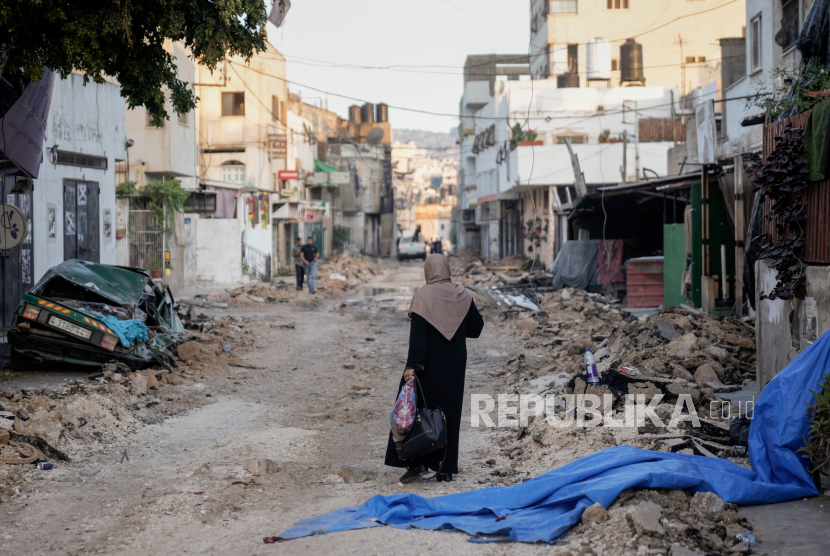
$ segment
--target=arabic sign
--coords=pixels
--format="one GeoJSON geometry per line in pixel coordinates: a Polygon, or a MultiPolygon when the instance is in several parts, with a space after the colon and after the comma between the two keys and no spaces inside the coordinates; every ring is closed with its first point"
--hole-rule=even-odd
{"type": "Polygon", "coordinates": [[[281,180],[299,180],[299,170],[283,170],[278,172],[278,178],[281,180]]]}
{"type": "Polygon", "coordinates": [[[27,236],[28,232],[27,220],[21,211],[12,205],[2,204],[0,207],[0,250],[7,250],[12,249],[23,243],[27,236]]]}
{"type": "Polygon", "coordinates": [[[283,134],[278,134],[274,135],[269,135],[269,148],[270,148],[272,157],[277,158],[286,158],[287,152],[287,146],[288,142],[287,135],[283,134]]]}
{"type": "Polygon", "coordinates": [[[44,138],[54,79],[54,72],[44,67],[42,78],[38,81],[29,83],[21,95],[1,119],[0,148],[10,160],[32,177],[38,177],[44,138]]]}

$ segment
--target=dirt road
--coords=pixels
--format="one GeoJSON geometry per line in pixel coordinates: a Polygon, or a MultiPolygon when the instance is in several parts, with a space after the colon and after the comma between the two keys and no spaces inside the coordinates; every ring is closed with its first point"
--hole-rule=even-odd
{"type": "MultiPolygon", "coordinates": [[[[360,554],[489,554],[546,552],[545,546],[471,545],[464,534],[382,528],[321,536],[271,545],[263,545],[262,537],[277,535],[300,519],[361,502],[375,494],[410,492],[435,495],[499,484],[490,475],[496,432],[469,428],[469,417],[462,422],[461,473],[451,484],[433,482],[398,486],[401,471],[382,466],[388,431],[388,416],[406,355],[409,321],[401,310],[422,277],[420,264],[388,264],[385,274],[356,294],[334,299],[302,293],[288,303],[269,304],[263,308],[228,310],[226,314],[251,317],[261,326],[255,346],[241,356],[251,368],[233,367],[229,376],[209,378],[177,387],[187,394],[204,396],[206,405],[150,425],[114,444],[102,444],[71,463],[59,463],[53,471],[24,470],[16,495],[0,504],[0,554],[310,554],[349,553],[360,554]],[[366,482],[348,483],[327,471],[335,465],[357,466],[372,474],[366,482]],[[272,472],[253,477],[247,470],[248,460],[273,460],[272,472]],[[294,329],[268,327],[267,322],[294,323],[294,329]]],[[[509,352],[491,325],[479,340],[469,341],[468,388],[492,394],[495,390],[493,371],[509,352]]]]}

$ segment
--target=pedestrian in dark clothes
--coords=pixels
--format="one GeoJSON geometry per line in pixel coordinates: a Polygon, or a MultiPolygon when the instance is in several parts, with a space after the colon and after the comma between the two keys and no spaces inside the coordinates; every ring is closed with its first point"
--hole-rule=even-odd
{"type": "Polygon", "coordinates": [[[300,248],[300,256],[303,264],[304,270],[308,285],[309,293],[314,294],[316,287],[316,270],[317,260],[319,255],[317,250],[313,243],[312,237],[307,237],[307,243],[300,248]]]}
{"type": "Polygon", "coordinates": [[[296,281],[296,288],[299,292],[303,289],[304,275],[304,265],[301,256],[302,244],[301,237],[296,237],[296,244],[292,249],[292,255],[294,260],[296,281]]]}
{"type": "MultiPolygon", "coordinates": [[[[418,390],[418,406],[442,410],[446,418],[448,443],[443,466],[436,480],[443,481],[452,480],[452,473],[458,473],[458,449],[467,355],[466,339],[480,337],[484,323],[470,295],[463,286],[452,283],[449,263],[444,255],[434,254],[427,257],[425,264],[426,285],[419,289],[413,297],[410,308],[411,325],[408,356],[405,371],[399,385],[399,389],[415,374],[419,380],[423,394],[418,390]]],[[[438,450],[415,462],[405,462],[398,457],[393,438],[390,432],[385,461],[386,466],[409,467],[419,473],[425,467],[437,472],[445,450],[438,450]]],[[[406,484],[418,478],[410,470],[400,480],[406,484]]]]}

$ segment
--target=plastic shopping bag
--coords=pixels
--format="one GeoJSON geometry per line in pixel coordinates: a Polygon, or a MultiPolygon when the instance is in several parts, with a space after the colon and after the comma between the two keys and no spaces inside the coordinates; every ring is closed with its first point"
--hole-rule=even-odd
{"type": "Polygon", "coordinates": [[[390,427],[394,439],[399,442],[404,440],[412,428],[414,424],[417,412],[417,400],[415,388],[415,379],[413,378],[406,382],[400,391],[390,417],[390,427]]]}

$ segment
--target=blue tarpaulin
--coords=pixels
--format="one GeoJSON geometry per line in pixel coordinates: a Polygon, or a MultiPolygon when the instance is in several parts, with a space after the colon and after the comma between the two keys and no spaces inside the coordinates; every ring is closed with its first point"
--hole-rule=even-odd
{"type": "Polygon", "coordinates": [[[114,331],[119,338],[122,345],[126,348],[130,348],[133,342],[144,342],[148,340],[148,330],[145,324],[138,320],[133,319],[127,320],[117,320],[113,315],[108,315],[102,319],[107,326],[114,331]]]}
{"type": "Polygon", "coordinates": [[[593,454],[515,486],[490,488],[430,498],[414,494],[376,495],[361,505],[343,508],[320,516],[304,519],[280,536],[287,539],[311,535],[387,525],[403,529],[413,527],[424,529],[459,530],[469,534],[504,535],[498,540],[532,542],[553,542],[566,534],[570,528],[579,523],[584,510],[598,501],[606,508],[627,488],[665,488],[715,492],[726,502],[751,505],[781,502],[818,493],[807,469],[808,461],[796,452],[803,444],[809,428],[805,402],[812,403],[819,381],[830,369],[830,334],[824,334],[775,377],[762,392],[756,404],[749,437],[751,471],[723,459],[650,451],[629,447],[614,447],[593,454]]]}

